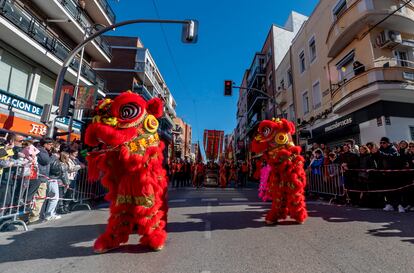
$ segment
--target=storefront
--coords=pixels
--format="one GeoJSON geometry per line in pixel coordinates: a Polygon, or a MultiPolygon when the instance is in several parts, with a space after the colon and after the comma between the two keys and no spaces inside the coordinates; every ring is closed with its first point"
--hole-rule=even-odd
{"type": "MultiPolygon", "coordinates": [[[[42,106],[15,95],[4,91],[0,89],[0,130],[3,132],[14,132],[29,136],[29,135],[38,138],[43,137],[46,133],[46,126],[39,121],[43,110],[42,106]]],[[[75,120],[73,126],[74,133],[71,134],[71,140],[79,139],[82,127],[82,123],[75,120]]],[[[67,131],[69,122],[68,118],[59,118],[56,122],[56,127],[61,131],[67,131]]]]}
{"type": "Polygon", "coordinates": [[[399,141],[403,139],[408,140],[413,140],[412,132],[414,129],[414,105],[409,103],[405,103],[385,101],[380,101],[366,107],[311,130],[311,136],[308,140],[308,144],[315,143],[324,143],[331,147],[343,144],[346,139],[354,139],[357,144],[364,144],[368,142],[378,142],[381,137],[385,136],[389,137],[392,141],[399,141]]]}

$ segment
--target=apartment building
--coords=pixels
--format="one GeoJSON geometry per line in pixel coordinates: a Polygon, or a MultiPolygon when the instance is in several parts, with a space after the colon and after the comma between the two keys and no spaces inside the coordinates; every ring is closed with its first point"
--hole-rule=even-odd
{"type": "Polygon", "coordinates": [[[310,17],[292,42],[290,56],[285,58],[291,64],[276,70],[281,73],[287,66],[291,67],[294,89],[286,91],[288,96],[286,105],[295,105],[295,113],[291,118],[296,117],[302,144],[315,142],[324,143],[333,146],[341,143],[346,139],[354,139],[357,143],[378,142],[383,135],[394,141],[414,139],[414,71],[413,67],[414,50],[414,4],[396,0],[330,0],[320,2],[310,17]]]}
{"type": "Polygon", "coordinates": [[[237,120],[237,126],[235,130],[235,138],[237,141],[236,149],[235,150],[236,158],[242,160],[246,157],[246,148],[247,124],[247,92],[245,88],[247,88],[247,77],[249,72],[247,69],[244,74],[239,93],[236,118],[237,120]]]}
{"type": "MultiPolygon", "coordinates": [[[[106,0],[87,1],[83,6],[77,0],[0,0],[0,127],[3,132],[16,132],[37,137],[43,136],[46,132],[46,127],[39,121],[43,109],[43,105],[52,101],[53,89],[58,72],[64,60],[72,49],[87,36],[97,24],[109,25],[115,22],[115,16],[106,0]]],[[[98,38],[86,47],[81,69],[80,84],[86,86],[95,85],[99,87],[99,95],[104,96],[103,92],[105,83],[90,65],[92,61],[110,62],[111,54],[109,46],[104,38],[98,38]]],[[[75,85],[80,59],[75,58],[66,74],[64,85],[75,85]]],[[[63,118],[57,121],[57,127],[63,130],[67,130],[68,120],[63,118]]],[[[75,132],[74,137],[79,138],[82,124],[80,121],[75,121],[74,128],[75,132]]]]}
{"type": "Polygon", "coordinates": [[[307,17],[296,12],[292,12],[288,18],[284,26],[271,25],[270,29],[260,52],[255,53],[254,57],[250,66],[243,76],[242,87],[247,88],[247,90],[242,89],[239,96],[238,110],[237,114],[238,124],[235,137],[236,145],[236,153],[239,159],[243,160],[247,154],[243,152],[249,144],[253,136],[259,122],[264,119],[273,117],[280,114],[280,110],[277,104],[272,104],[268,98],[259,92],[254,91],[254,89],[263,91],[273,98],[276,94],[276,84],[275,71],[283,59],[289,49],[291,42],[303,24],[307,19],[307,17]],[[247,128],[244,133],[243,128],[247,128]]]}
{"type": "Polygon", "coordinates": [[[192,130],[191,125],[187,124],[181,117],[174,118],[175,127],[173,133],[175,137],[173,139],[173,159],[182,159],[182,160],[186,159],[190,160],[192,156],[191,150],[192,142],[192,130]]]}
{"type": "MultiPolygon", "coordinates": [[[[148,48],[145,48],[141,40],[137,37],[105,36],[105,38],[108,42],[112,53],[112,59],[111,63],[101,62],[94,62],[93,66],[95,70],[99,72],[106,81],[109,92],[107,97],[114,97],[120,93],[128,90],[140,94],[144,99],[148,100],[155,97],[161,98],[164,102],[164,115],[161,120],[158,132],[161,138],[167,146],[172,145],[173,136],[172,131],[175,125],[173,120],[176,116],[175,107],[176,109],[176,103],[151,54],[148,48]]],[[[166,159],[171,153],[171,146],[169,155],[167,149],[164,150],[166,159]]]]}

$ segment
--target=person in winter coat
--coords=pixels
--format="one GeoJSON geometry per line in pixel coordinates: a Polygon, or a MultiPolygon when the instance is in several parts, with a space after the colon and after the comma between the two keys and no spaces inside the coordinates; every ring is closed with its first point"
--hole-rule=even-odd
{"type": "Polygon", "coordinates": [[[78,156],[78,150],[74,149],[71,149],[69,155],[69,159],[67,160],[68,170],[68,175],[69,185],[64,196],[65,200],[63,201],[64,205],[63,209],[65,213],[71,212],[70,211],[69,206],[71,201],[68,199],[73,199],[74,195],[74,191],[76,188],[76,183],[79,170],[83,168],[85,166],[79,161],[78,156]]]}
{"type": "Polygon", "coordinates": [[[314,151],[314,158],[311,163],[310,165],[312,172],[312,174],[321,176],[323,172],[324,158],[320,149],[318,149],[314,151]]]}
{"type": "Polygon", "coordinates": [[[64,203],[62,199],[64,197],[70,182],[69,181],[68,172],[69,174],[69,153],[66,151],[61,151],[59,154],[59,158],[52,163],[51,167],[50,178],[54,180],[57,180],[59,187],[59,196],[60,198],[58,202],[57,209],[57,213],[62,214],[64,214],[69,213],[65,209],[64,203]]]}
{"type": "MultiPolygon", "coordinates": [[[[380,141],[379,157],[380,163],[381,168],[387,170],[394,170],[401,169],[402,165],[401,166],[400,156],[398,150],[391,143],[388,137],[382,137],[380,141]]],[[[383,210],[388,211],[394,211],[395,205],[400,213],[404,213],[405,211],[403,204],[404,202],[403,197],[401,192],[394,192],[390,191],[385,193],[385,206],[383,210]]],[[[400,186],[401,181],[392,181],[393,183],[392,187],[396,187],[400,186]]],[[[391,185],[386,185],[387,189],[391,185]]]]}
{"type": "Polygon", "coordinates": [[[409,169],[414,169],[414,142],[410,142],[408,146],[407,157],[409,165],[409,169]]]}

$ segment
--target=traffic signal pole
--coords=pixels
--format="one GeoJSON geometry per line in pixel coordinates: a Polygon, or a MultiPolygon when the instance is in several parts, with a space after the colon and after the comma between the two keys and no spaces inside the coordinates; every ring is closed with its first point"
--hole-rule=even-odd
{"type": "MultiPolygon", "coordinates": [[[[158,23],[181,24],[183,25],[183,42],[188,43],[193,43],[197,42],[198,21],[194,20],[171,20],[149,19],[135,19],[121,22],[108,26],[100,30],[89,36],[80,43],[70,52],[68,56],[63,63],[58,75],[54,89],[53,96],[53,101],[52,106],[50,111],[54,114],[59,112],[59,105],[61,93],[62,88],[65,75],[70,64],[75,56],[90,42],[96,38],[107,32],[115,29],[115,28],[127,25],[142,23],[158,23]]],[[[52,138],[54,130],[55,124],[55,119],[51,119],[47,124],[47,132],[46,136],[52,138]]]]}
{"type": "Polygon", "coordinates": [[[249,90],[257,92],[266,97],[269,101],[269,102],[274,104],[275,105],[274,110],[274,117],[278,116],[277,115],[277,111],[278,105],[273,97],[268,94],[262,90],[261,90],[254,88],[250,88],[238,86],[231,86],[234,88],[243,90],[247,90],[247,92],[251,91],[249,90]]]}

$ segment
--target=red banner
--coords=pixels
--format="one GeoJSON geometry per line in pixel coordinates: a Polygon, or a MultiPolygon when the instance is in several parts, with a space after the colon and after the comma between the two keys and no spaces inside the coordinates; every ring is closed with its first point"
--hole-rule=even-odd
{"type": "Polygon", "coordinates": [[[224,131],[210,130],[205,130],[204,133],[204,147],[206,154],[207,159],[213,161],[215,161],[221,152],[222,152],[223,146],[224,131]]]}
{"type": "MultiPolygon", "coordinates": [[[[94,105],[96,99],[97,93],[98,88],[95,86],[79,86],[76,102],[75,109],[92,109],[94,105]]],[[[74,95],[74,86],[70,85],[66,85],[61,88],[63,89],[62,90],[60,100],[60,107],[62,106],[63,98],[65,93],[70,93],[68,94],[74,95]]]]}
{"type": "Polygon", "coordinates": [[[98,88],[95,86],[80,86],[78,91],[78,95],[76,101],[76,109],[92,109],[94,105],[96,99],[97,93],[98,88]]]}

